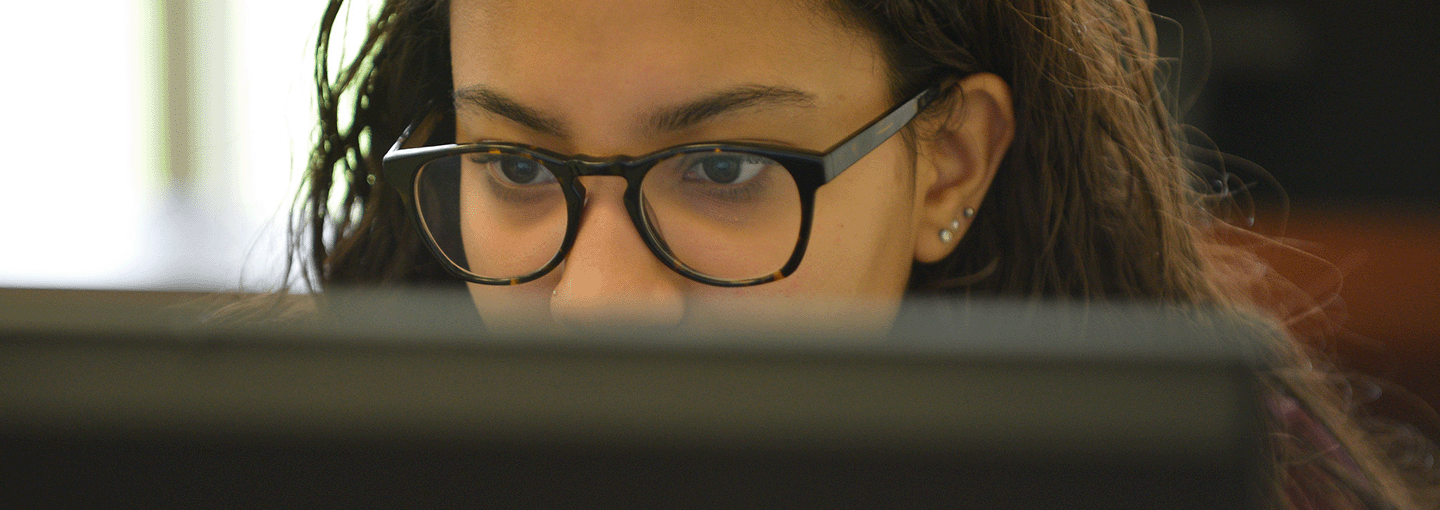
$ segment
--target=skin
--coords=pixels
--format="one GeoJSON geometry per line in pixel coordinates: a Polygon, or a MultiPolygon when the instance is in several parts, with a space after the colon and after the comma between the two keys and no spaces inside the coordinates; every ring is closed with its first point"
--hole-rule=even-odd
{"type": "MultiPolygon", "coordinates": [[[[482,88],[500,94],[560,127],[550,134],[484,108],[462,105],[457,120],[457,142],[500,140],[590,156],[639,155],[679,144],[720,141],[756,141],[815,151],[825,150],[894,106],[884,75],[885,65],[871,37],[851,31],[824,14],[791,0],[640,0],[605,2],[562,0],[456,0],[451,6],[453,75],[455,90],[482,88]],[[647,121],[655,111],[746,84],[794,89],[808,94],[808,101],[766,103],[732,110],[679,130],[656,130],[647,121]]],[[[880,331],[894,318],[913,262],[933,262],[947,256],[958,241],[942,242],[937,232],[959,218],[964,233],[963,209],[978,208],[1014,132],[1008,86],[994,75],[973,75],[959,83],[965,99],[950,111],[928,117],[914,151],[897,135],[817,192],[812,236],[803,262],[795,274],[776,282],[744,288],[719,288],[691,281],[665,267],[644,245],[621,202],[625,181],[616,177],[583,177],[588,199],[576,243],[563,265],[542,279],[518,286],[469,286],[478,309],[492,330],[580,330],[618,326],[707,331],[798,324],[811,330],[880,331]]]]}

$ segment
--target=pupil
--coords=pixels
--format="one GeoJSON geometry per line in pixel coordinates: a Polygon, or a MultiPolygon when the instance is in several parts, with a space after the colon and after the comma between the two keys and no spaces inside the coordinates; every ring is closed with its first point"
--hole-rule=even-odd
{"type": "Polygon", "coordinates": [[[726,184],[734,182],[739,176],[740,170],[740,165],[738,159],[734,157],[717,157],[708,159],[703,162],[703,169],[707,178],[712,181],[718,183],[726,184]]]}
{"type": "Polygon", "coordinates": [[[528,183],[534,180],[538,173],[538,166],[535,162],[520,158],[505,159],[501,164],[502,171],[509,180],[516,183],[528,183]]]}

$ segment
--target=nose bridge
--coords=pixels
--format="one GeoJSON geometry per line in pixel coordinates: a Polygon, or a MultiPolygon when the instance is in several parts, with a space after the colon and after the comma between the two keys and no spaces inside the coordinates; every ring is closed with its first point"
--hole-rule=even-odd
{"type": "Polygon", "coordinates": [[[580,330],[619,326],[670,327],[678,323],[684,315],[683,277],[669,269],[652,254],[635,228],[622,199],[626,183],[599,177],[623,177],[628,161],[617,158],[609,160],[569,162],[587,189],[587,200],[580,215],[577,236],[560,270],[560,278],[551,299],[552,318],[567,328],[580,330]]]}

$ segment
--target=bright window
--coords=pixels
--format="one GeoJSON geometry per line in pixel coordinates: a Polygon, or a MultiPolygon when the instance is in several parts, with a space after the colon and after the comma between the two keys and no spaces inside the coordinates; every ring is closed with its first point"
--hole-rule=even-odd
{"type": "MultiPolygon", "coordinates": [[[[20,2],[7,7],[7,20],[47,20],[11,23],[0,34],[0,45],[10,49],[5,80],[0,80],[0,97],[6,97],[7,122],[0,123],[0,136],[10,148],[2,169],[5,200],[0,200],[0,286],[217,290],[269,290],[280,283],[288,211],[306,161],[313,130],[313,43],[326,0],[228,0],[224,1],[90,0],[64,3],[20,2]]],[[[351,7],[347,40],[362,37],[368,2],[351,7]]]]}

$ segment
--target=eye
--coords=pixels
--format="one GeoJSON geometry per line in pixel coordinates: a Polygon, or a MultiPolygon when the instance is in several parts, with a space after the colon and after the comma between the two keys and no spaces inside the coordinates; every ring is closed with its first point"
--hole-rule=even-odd
{"type": "Polygon", "coordinates": [[[698,158],[688,166],[684,178],[693,181],[707,181],[719,184],[741,184],[749,181],[774,162],[765,158],[740,154],[718,154],[698,158]]]}
{"type": "Polygon", "coordinates": [[[492,174],[509,184],[520,185],[528,185],[548,183],[556,180],[553,174],[542,164],[534,160],[522,156],[493,154],[482,154],[472,158],[473,162],[490,170],[492,174]]]}

